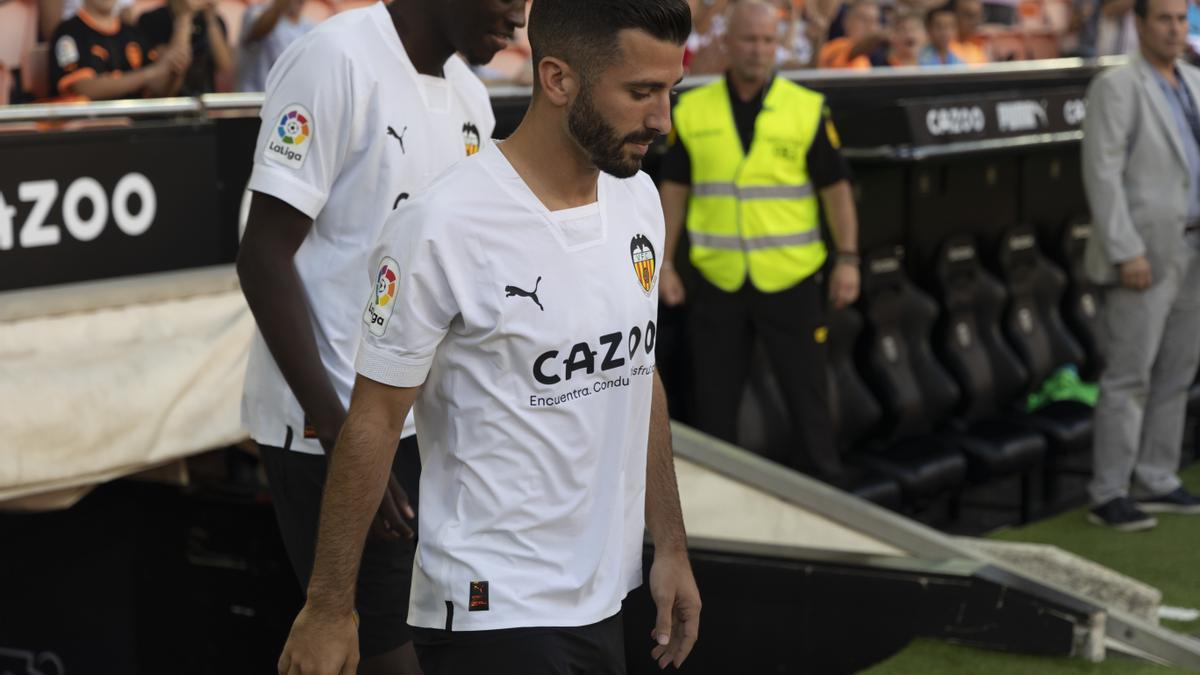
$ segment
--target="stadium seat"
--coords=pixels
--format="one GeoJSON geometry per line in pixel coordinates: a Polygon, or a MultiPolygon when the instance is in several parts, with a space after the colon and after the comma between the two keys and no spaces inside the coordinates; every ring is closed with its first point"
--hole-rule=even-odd
{"type": "Polygon", "coordinates": [[[1067,284],[1063,297],[1061,311],[1064,321],[1084,351],[1085,361],[1081,367],[1080,374],[1086,380],[1095,382],[1104,366],[1100,339],[1099,310],[1102,297],[1100,290],[1088,277],[1084,269],[1084,253],[1093,228],[1089,223],[1073,221],[1066,224],[1061,239],[1058,260],[1067,272],[1067,284]]]}
{"type": "Polygon", "coordinates": [[[937,432],[957,403],[959,392],[954,382],[935,362],[929,344],[930,331],[937,313],[937,306],[909,282],[902,271],[903,250],[898,248],[868,254],[863,275],[864,339],[860,341],[862,372],[883,408],[879,437],[852,458],[864,466],[875,469],[898,481],[907,501],[914,505],[950,491],[956,494],[966,474],[966,460],[946,435],[937,432]]]}
{"type": "MultiPolygon", "coordinates": [[[[792,421],[773,371],[761,345],[756,345],[751,361],[750,374],[739,412],[737,444],[744,449],[785,465],[793,464],[793,447],[796,442],[792,421]]],[[[898,509],[901,505],[900,489],[896,482],[876,472],[851,466],[838,476],[817,476],[822,480],[846,492],[888,508],[898,509]]]]}
{"type": "MultiPolygon", "coordinates": [[[[828,335],[828,362],[830,415],[838,451],[844,458],[857,450],[862,441],[869,437],[883,415],[882,409],[858,373],[854,361],[855,348],[862,331],[863,319],[853,308],[831,309],[827,317],[828,335]]],[[[902,495],[899,484],[893,479],[874,469],[858,467],[851,462],[845,462],[846,474],[836,485],[869,501],[898,510],[902,504],[902,495]]]]}
{"type": "Polygon", "coordinates": [[[22,63],[22,59],[33,47],[37,41],[37,5],[35,0],[9,0],[0,4],[0,63],[7,64],[6,68],[12,68],[22,63]]]}
{"type": "Polygon", "coordinates": [[[955,424],[963,434],[957,438],[968,459],[968,475],[972,482],[985,483],[999,477],[1017,474],[1021,477],[1021,522],[1029,522],[1034,512],[1034,483],[1046,452],[1046,441],[1026,423],[1022,423],[1023,414],[1013,409],[1013,403],[1023,398],[1028,373],[1001,336],[1000,320],[1004,309],[1005,294],[998,281],[986,274],[980,264],[973,238],[959,235],[945,241],[936,268],[943,313],[938,323],[936,342],[938,353],[959,386],[962,394],[955,424]]]}
{"type": "MultiPolygon", "coordinates": [[[[1005,334],[1029,373],[1030,388],[1037,389],[1055,370],[1068,365],[1080,366],[1085,358],[1083,349],[1070,334],[1063,322],[1059,309],[1066,283],[1065,275],[1040,254],[1032,229],[1021,227],[1010,231],[1002,238],[998,259],[1002,277],[1010,299],[1005,320],[1005,334]]],[[[1055,497],[1059,459],[1090,449],[1093,429],[1093,409],[1078,401],[1058,401],[1049,404],[1027,418],[1032,426],[1047,438],[1051,460],[1046,463],[1045,498],[1051,503],[1055,497]]]]}
{"type": "Polygon", "coordinates": [[[51,88],[49,70],[50,46],[46,43],[37,43],[24,56],[21,62],[21,88],[36,100],[46,99],[52,95],[51,88]]]}

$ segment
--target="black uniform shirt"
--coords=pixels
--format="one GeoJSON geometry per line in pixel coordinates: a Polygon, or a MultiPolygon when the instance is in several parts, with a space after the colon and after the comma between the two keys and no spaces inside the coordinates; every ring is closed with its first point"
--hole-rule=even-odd
{"type": "Polygon", "coordinates": [[[94,18],[84,10],[80,10],[75,16],[62,22],[54,33],[50,63],[50,77],[58,95],[70,95],[72,85],[79,81],[98,76],[117,77],[122,73],[137,70],[150,61],[144,40],[138,31],[114,18],[109,26],[94,18]]]}

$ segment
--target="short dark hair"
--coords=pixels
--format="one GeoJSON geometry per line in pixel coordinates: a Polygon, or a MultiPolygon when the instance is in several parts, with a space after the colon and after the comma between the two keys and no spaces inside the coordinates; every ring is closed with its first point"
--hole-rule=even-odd
{"type": "Polygon", "coordinates": [[[1136,16],[1146,20],[1149,10],[1149,0],[1134,0],[1133,10],[1136,16]]]}
{"type": "Polygon", "coordinates": [[[931,26],[936,16],[943,13],[952,15],[957,19],[957,15],[955,10],[955,6],[953,2],[948,2],[946,3],[935,7],[931,9],[925,14],[924,21],[927,27],[931,26]]]}
{"type": "Polygon", "coordinates": [[[626,29],[641,29],[657,39],[680,45],[685,43],[692,30],[691,13],[687,0],[535,0],[531,5],[528,33],[535,70],[543,58],[550,56],[559,58],[579,69],[585,78],[591,73],[608,66],[616,54],[619,31],[626,29]]]}

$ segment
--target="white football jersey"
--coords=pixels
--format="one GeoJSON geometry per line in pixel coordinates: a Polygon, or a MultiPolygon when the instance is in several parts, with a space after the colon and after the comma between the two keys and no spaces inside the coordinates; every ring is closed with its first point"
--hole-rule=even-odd
{"type": "MultiPolygon", "coordinates": [[[[313,227],[293,260],[306,294],[321,358],[343,403],[348,406],[355,375],[353,365],[360,334],[361,303],[373,285],[369,254],[386,218],[454,162],[478,151],[490,139],[495,124],[487,90],[458,56],[451,57],[444,66],[445,79],[422,75],[413,68],[383,2],[338,15],[290,45],[270,72],[249,189],[274,196],[314,219],[313,227]]],[[[252,344],[243,398],[243,420],[252,437],[260,443],[315,454],[323,453],[318,441],[306,434],[307,420],[259,333],[252,344]]],[[[410,420],[405,436],[414,433],[410,420]]]]}
{"type": "Polygon", "coordinates": [[[448,170],[405,210],[389,217],[375,254],[377,285],[361,311],[364,332],[356,363],[359,374],[391,386],[424,386],[414,406],[422,457],[420,533],[408,619],[413,626],[459,630],[588,625],[615,614],[627,592],[641,583],[646,463],[656,336],[658,261],[663,247],[664,223],[655,186],[644,173],[624,181],[601,173],[596,204],[551,213],[534,195],[495,145],[448,170]]]}

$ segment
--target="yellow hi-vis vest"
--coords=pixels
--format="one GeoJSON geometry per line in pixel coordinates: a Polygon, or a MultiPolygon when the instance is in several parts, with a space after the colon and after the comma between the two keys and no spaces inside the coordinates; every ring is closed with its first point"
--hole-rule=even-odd
{"type": "Polygon", "coordinates": [[[747,277],[760,292],[776,292],[791,287],[820,269],[827,255],[820,233],[817,200],[807,172],[806,157],[823,116],[824,96],[776,76],[765,97],[748,155],[743,150],[732,112],[729,89],[724,78],[682,94],[674,112],[675,129],[690,158],[692,191],[688,206],[687,225],[691,245],[690,258],[695,267],[715,286],[730,293],[742,287],[747,277]]]}

